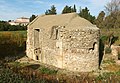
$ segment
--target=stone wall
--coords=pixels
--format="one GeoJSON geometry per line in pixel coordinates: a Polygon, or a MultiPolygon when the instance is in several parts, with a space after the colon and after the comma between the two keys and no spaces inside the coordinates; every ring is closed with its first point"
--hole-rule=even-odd
{"type": "Polygon", "coordinates": [[[77,30],[67,31],[67,32],[63,40],[63,68],[68,69],[74,71],[90,71],[95,70],[99,67],[98,66],[99,50],[98,52],[99,44],[99,29],[98,31],[89,29],[79,29],[77,30]]]}
{"type": "Polygon", "coordinates": [[[27,42],[27,56],[33,59],[41,62],[44,63],[55,66],[61,68],[73,71],[76,71],[83,72],[95,70],[98,68],[98,64],[99,52],[98,50],[99,46],[99,29],[94,29],[90,28],[84,29],[68,30],[64,27],[56,26],[53,27],[49,29],[38,28],[40,29],[39,36],[39,45],[36,49],[35,46],[35,35],[34,30],[36,29],[28,29],[28,32],[27,37],[28,35],[27,42]]]}
{"type": "Polygon", "coordinates": [[[120,46],[111,45],[111,50],[112,50],[111,54],[113,55],[110,57],[116,60],[118,60],[118,53],[120,53],[120,46]]]}

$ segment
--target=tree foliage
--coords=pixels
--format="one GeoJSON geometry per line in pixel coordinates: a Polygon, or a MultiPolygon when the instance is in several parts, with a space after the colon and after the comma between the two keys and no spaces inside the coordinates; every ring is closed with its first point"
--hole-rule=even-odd
{"type": "Polygon", "coordinates": [[[108,14],[108,15],[112,13],[118,13],[116,12],[120,11],[120,0],[112,0],[105,5],[105,9],[108,14]]]}
{"type": "Polygon", "coordinates": [[[99,13],[99,14],[96,20],[95,21],[95,25],[96,23],[97,27],[101,28],[105,28],[109,30],[111,28],[120,28],[120,0],[112,0],[106,4],[105,9],[106,15],[105,17],[105,13],[103,11],[99,13]]]}
{"type": "Polygon", "coordinates": [[[36,17],[35,15],[34,15],[32,15],[29,20],[30,20],[31,23],[36,17]]]}
{"type": "Polygon", "coordinates": [[[27,26],[14,25],[10,25],[8,22],[4,21],[0,21],[0,31],[13,31],[22,30],[26,30],[27,28],[27,26]]]}
{"type": "Polygon", "coordinates": [[[84,18],[88,20],[92,23],[94,23],[95,17],[94,15],[93,17],[90,13],[88,8],[86,6],[84,9],[80,9],[79,16],[84,18]]]}
{"type": "Polygon", "coordinates": [[[62,14],[75,12],[77,11],[75,4],[73,8],[71,7],[73,6],[67,6],[67,5],[63,8],[62,13],[62,14]]]}
{"type": "Polygon", "coordinates": [[[51,9],[46,10],[45,15],[53,15],[57,14],[56,9],[57,8],[53,5],[52,4],[51,9]]]}
{"type": "Polygon", "coordinates": [[[74,3],[73,12],[77,12],[77,10],[75,5],[74,3]]]}
{"type": "Polygon", "coordinates": [[[98,26],[96,27],[102,28],[103,27],[103,23],[105,16],[105,12],[103,11],[101,11],[98,16],[94,23],[98,26]]]}

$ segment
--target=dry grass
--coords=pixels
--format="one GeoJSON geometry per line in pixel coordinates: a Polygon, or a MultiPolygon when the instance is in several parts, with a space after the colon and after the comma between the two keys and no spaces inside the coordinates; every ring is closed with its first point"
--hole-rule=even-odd
{"type": "Polygon", "coordinates": [[[3,57],[7,56],[11,56],[19,54],[19,52],[24,51],[25,51],[26,46],[25,48],[26,40],[25,34],[22,33],[17,31],[18,32],[12,32],[14,31],[10,32],[6,31],[8,32],[2,31],[4,32],[0,32],[0,57],[1,55],[0,59],[3,55],[3,57]]]}
{"type": "Polygon", "coordinates": [[[107,64],[105,68],[104,66],[104,69],[110,71],[111,72],[115,72],[120,70],[120,66],[115,64],[109,64],[108,66],[107,64]]]}

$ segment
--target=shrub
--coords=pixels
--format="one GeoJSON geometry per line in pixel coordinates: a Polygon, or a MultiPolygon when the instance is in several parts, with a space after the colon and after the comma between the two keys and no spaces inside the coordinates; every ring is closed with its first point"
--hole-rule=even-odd
{"type": "Polygon", "coordinates": [[[104,35],[103,34],[100,38],[103,44],[104,42],[104,44],[107,43],[108,37],[104,35]]]}
{"type": "Polygon", "coordinates": [[[112,48],[106,47],[105,50],[105,54],[110,54],[112,50],[110,49],[112,48]]]}

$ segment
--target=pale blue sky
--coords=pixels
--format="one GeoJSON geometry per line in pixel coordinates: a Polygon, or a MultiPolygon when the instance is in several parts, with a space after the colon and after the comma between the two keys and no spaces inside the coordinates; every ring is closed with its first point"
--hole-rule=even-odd
{"type": "Polygon", "coordinates": [[[72,6],[75,4],[77,8],[77,10],[78,12],[81,6],[81,8],[88,7],[89,9],[91,14],[97,16],[100,11],[104,10],[104,7],[107,2],[111,0],[0,0],[0,20],[13,20],[20,17],[24,16],[25,17],[29,17],[33,14],[37,15],[44,14],[44,12],[48,9],[50,9],[51,5],[55,5],[56,9],[57,9],[57,13],[60,14],[62,10],[65,6],[65,5],[72,6]]]}

